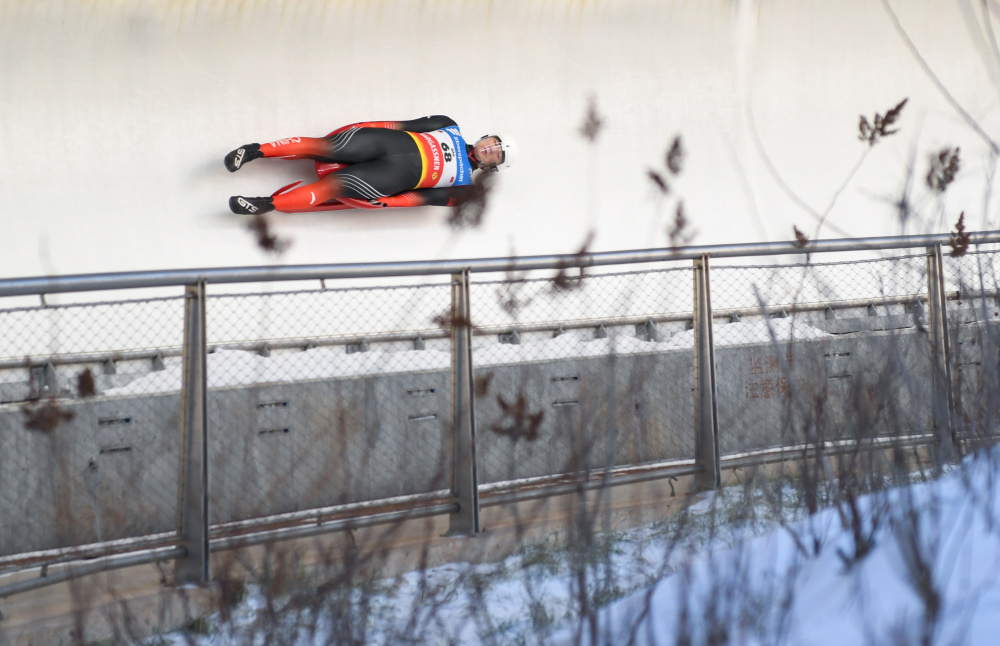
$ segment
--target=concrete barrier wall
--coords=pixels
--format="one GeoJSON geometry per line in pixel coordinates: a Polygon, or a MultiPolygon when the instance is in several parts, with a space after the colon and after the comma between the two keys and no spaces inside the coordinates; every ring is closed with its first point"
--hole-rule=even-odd
{"type": "Polygon", "coordinates": [[[306,509],[420,493],[450,488],[450,381],[445,371],[228,389],[209,392],[211,522],[218,523],[306,509]]]}
{"type": "Polygon", "coordinates": [[[973,435],[985,428],[994,428],[1000,415],[1000,325],[1000,317],[995,314],[992,320],[976,321],[978,312],[967,310],[956,316],[952,324],[953,335],[951,376],[955,401],[956,416],[962,433],[973,435]]]}
{"type": "Polygon", "coordinates": [[[33,430],[26,427],[25,405],[5,405],[0,410],[0,514],[0,555],[10,554],[155,533],[176,531],[179,460],[180,395],[176,394],[128,398],[100,398],[88,401],[56,401],[58,408],[31,407],[36,418],[60,420],[54,430],[33,430]]]}
{"type": "MultiPolygon", "coordinates": [[[[448,489],[451,485],[451,379],[445,370],[214,389],[208,392],[211,522],[215,524],[334,505],[448,489]]],[[[25,404],[0,406],[0,555],[176,530],[180,431],[179,394],[56,400],[59,425],[51,431],[27,429],[25,404]]],[[[480,367],[475,370],[477,455],[480,484],[588,469],[694,457],[692,352],[688,349],[480,367]]],[[[928,338],[924,330],[913,328],[839,335],[786,343],[719,346],[716,351],[721,454],[731,454],[823,437],[833,439],[858,433],[887,435],[931,430],[928,338]]],[[[996,323],[983,322],[954,326],[963,402],[976,402],[989,381],[982,376],[996,359],[996,323]]],[[[970,419],[985,413],[972,407],[964,413],[970,419]]]]}
{"type": "Polygon", "coordinates": [[[477,369],[475,378],[480,386],[476,401],[477,455],[480,483],[485,483],[614,466],[693,457],[694,451],[691,350],[643,355],[626,355],[477,369]]]}
{"type": "Polygon", "coordinates": [[[721,454],[730,454],[821,439],[839,439],[922,432],[932,429],[929,339],[925,333],[910,329],[824,338],[790,344],[760,344],[737,347],[724,347],[716,349],[721,454]]]}

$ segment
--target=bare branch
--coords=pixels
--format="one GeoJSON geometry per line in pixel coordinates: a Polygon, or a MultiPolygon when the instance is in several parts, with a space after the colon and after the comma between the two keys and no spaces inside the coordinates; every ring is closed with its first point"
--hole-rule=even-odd
{"type": "Polygon", "coordinates": [[[943,193],[954,179],[960,168],[960,148],[945,148],[937,153],[930,156],[930,168],[926,177],[926,184],[933,190],[939,193],[943,193]]]}
{"type": "Polygon", "coordinates": [[[875,114],[872,125],[862,114],[859,120],[859,139],[867,142],[870,146],[874,146],[880,139],[889,136],[898,132],[898,129],[890,130],[889,128],[899,119],[902,109],[909,99],[904,98],[901,102],[886,112],[884,116],[878,113],[875,114]]]}
{"type": "Polygon", "coordinates": [[[799,230],[797,226],[793,226],[794,235],[798,246],[801,248],[805,248],[809,243],[809,239],[803,232],[799,230]]]}
{"type": "Polygon", "coordinates": [[[681,173],[683,166],[685,156],[685,152],[682,145],[681,137],[678,134],[674,139],[666,155],[666,165],[672,174],[677,175],[681,173]]]}
{"type": "Polygon", "coordinates": [[[990,147],[994,153],[1000,153],[1000,145],[987,134],[979,124],[961,105],[951,94],[930,67],[910,38],[888,0],[882,0],[882,4],[889,15],[895,28],[925,73],[950,104],[990,147]]]}
{"type": "MultiPolygon", "coordinates": [[[[579,267],[579,275],[576,277],[569,277],[566,270],[570,268],[569,264],[561,262],[556,274],[552,280],[552,286],[554,291],[567,291],[581,287],[584,274],[583,267],[579,267]]],[[[579,258],[586,254],[596,235],[595,230],[590,230],[580,248],[576,251],[574,255],[579,258]]]]}
{"type": "Polygon", "coordinates": [[[491,431],[499,435],[510,437],[514,441],[522,439],[530,442],[539,439],[539,429],[544,418],[545,411],[529,412],[527,395],[521,390],[513,402],[506,401],[502,395],[497,395],[496,400],[502,411],[502,417],[498,422],[490,427],[491,431]]]}
{"type": "Polygon", "coordinates": [[[670,188],[668,184],[661,174],[651,169],[647,171],[647,175],[649,178],[663,195],[670,193],[670,188]]]}
{"type": "Polygon", "coordinates": [[[90,368],[86,368],[77,375],[77,393],[80,398],[86,398],[95,396],[96,394],[95,380],[92,372],[90,368]]]}
{"type": "Polygon", "coordinates": [[[290,240],[280,238],[271,231],[269,222],[263,214],[258,213],[254,215],[247,225],[248,229],[255,234],[258,246],[266,252],[277,255],[281,254],[289,248],[291,244],[290,240]]]}
{"type": "Polygon", "coordinates": [[[588,106],[584,121],[579,130],[580,134],[590,143],[595,143],[598,136],[604,125],[604,118],[597,112],[595,96],[591,95],[588,99],[588,106]]]}
{"type": "Polygon", "coordinates": [[[676,208],[674,220],[671,226],[667,229],[667,234],[672,248],[676,248],[684,246],[691,242],[698,233],[690,228],[690,224],[685,212],[683,201],[679,201],[676,208]]]}
{"type": "Polygon", "coordinates": [[[950,255],[953,257],[961,257],[967,252],[970,242],[970,235],[965,231],[964,216],[964,210],[960,215],[956,224],[955,231],[951,233],[949,245],[952,251],[950,255]]]}
{"type": "Polygon", "coordinates": [[[26,429],[48,434],[56,430],[61,423],[71,421],[76,415],[72,412],[61,408],[54,398],[47,398],[42,403],[26,404],[20,408],[25,418],[25,425],[26,429]]]}
{"type": "Polygon", "coordinates": [[[448,224],[454,229],[458,230],[477,227],[481,225],[488,205],[494,180],[493,173],[487,172],[480,172],[474,176],[470,193],[456,204],[448,218],[448,224]]]}

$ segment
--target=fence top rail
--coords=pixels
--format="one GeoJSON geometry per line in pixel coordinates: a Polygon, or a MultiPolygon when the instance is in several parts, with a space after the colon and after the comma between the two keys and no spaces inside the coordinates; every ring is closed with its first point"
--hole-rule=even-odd
{"type": "MultiPolygon", "coordinates": [[[[599,266],[691,260],[707,255],[714,258],[793,255],[858,251],[873,251],[946,245],[951,242],[951,234],[929,234],[925,235],[833,239],[810,241],[803,245],[797,241],[696,246],[572,254],[432,261],[405,261],[401,262],[211,268],[31,277],[0,280],[0,297],[121,289],[164,287],[196,284],[202,282],[215,284],[307,280],[443,275],[466,271],[482,273],[595,267],[599,266]]],[[[1000,231],[969,232],[969,245],[1000,243],[1000,231]]]]}

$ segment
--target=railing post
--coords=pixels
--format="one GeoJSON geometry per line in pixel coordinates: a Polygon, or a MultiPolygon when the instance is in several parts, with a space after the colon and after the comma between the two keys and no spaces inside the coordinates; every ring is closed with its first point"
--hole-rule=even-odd
{"type": "Polygon", "coordinates": [[[180,544],[186,549],[186,555],[175,562],[175,582],[179,584],[204,584],[209,580],[207,421],[205,282],[185,287],[185,318],[181,404],[181,438],[179,490],[179,526],[180,544]]]}
{"type": "Polygon", "coordinates": [[[953,420],[953,412],[954,408],[950,369],[950,345],[948,335],[946,300],[944,285],[942,244],[936,244],[927,248],[928,311],[930,334],[932,376],[932,408],[934,424],[938,436],[939,464],[952,460],[955,454],[953,420]]]}
{"type": "Polygon", "coordinates": [[[451,385],[453,408],[453,470],[452,491],[457,499],[459,509],[450,519],[449,534],[462,535],[474,535],[480,532],[479,514],[478,482],[475,445],[474,396],[471,354],[471,310],[469,300],[469,271],[452,274],[451,327],[451,385]]]}
{"type": "Polygon", "coordinates": [[[718,443],[718,416],[714,348],[712,333],[712,311],[710,291],[710,272],[709,255],[705,254],[694,260],[694,330],[695,456],[696,464],[702,468],[695,480],[697,490],[708,490],[718,488],[721,484],[721,474],[718,443]]]}

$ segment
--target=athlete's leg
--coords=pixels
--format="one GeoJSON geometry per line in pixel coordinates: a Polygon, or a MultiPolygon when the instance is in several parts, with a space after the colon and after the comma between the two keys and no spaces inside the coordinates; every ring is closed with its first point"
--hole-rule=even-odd
{"type": "Polygon", "coordinates": [[[397,160],[388,159],[356,164],[331,173],[315,182],[272,197],[251,197],[233,196],[230,200],[230,208],[235,213],[252,215],[276,210],[284,212],[303,211],[336,198],[343,197],[365,200],[375,200],[407,191],[413,188],[419,180],[419,169],[408,163],[401,163],[397,160]]]}
{"type": "Polygon", "coordinates": [[[383,197],[400,193],[412,189],[419,180],[419,169],[408,163],[400,163],[392,158],[364,163],[358,163],[343,169],[333,172],[316,182],[273,197],[273,206],[277,211],[291,212],[304,210],[335,198],[344,197],[366,200],[376,200],[383,197]]]}
{"type": "Polygon", "coordinates": [[[238,170],[247,162],[266,157],[286,159],[310,159],[327,161],[330,153],[329,143],[326,138],[313,138],[293,137],[272,142],[261,145],[256,143],[247,144],[228,153],[224,160],[227,169],[231,172],[238,170]]]}
{"type": "Polygon", "coordinates": [[[274,209],[287,212],[300,211],[341,196],[365,200],[376,199],[410,190],[416,186],[421,176],[422,164],[418,147],[407,132],[376,128],[355,128],[340,132],[328,138],[293,138],[258,146],[258,155],[295,159],[304,158],[350,164],[350,166],[331,173],[313,183],[270,198],[244,198],[236,195],[229,201],[233,212],[251,214],[267,212],[274,209]]]}
{"type": "Polygon", "coordinates": [[[287,138],[263,144],[247,144],[229,153],[225,159],[226,168],[234,172],[250,161],[264,157],[294,160],[301,159],[352,164],[377,160],[387,155],[417,153],[418,149],[410,136],[405,132],[379,128],[364,128],[352,127],[327,137],[318,138],[302,137],[287,138]]]}
{"type": "Polygon", "coordinates": [[[320,138],[294,137],[264,144],[260,147],[263,157],[290,159],[309,159],[326,162],[335,162],[353,164],[374,161],[388,155],[414,153],[418,151],[410,135],[404,132],[378,128],[350,128],[328,137],[320,138]]]}
{"type": "Polygon", "coordinates": [[[331,153],[329,142],[326,138],[293,137],[267,143],[261,145],[262,156],[266,158],[295,159],[308,159],[324,161],[328,161],[331,153]]]}

